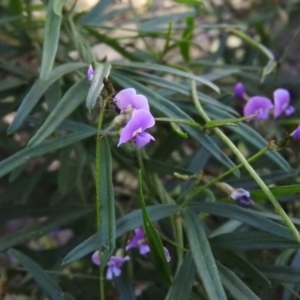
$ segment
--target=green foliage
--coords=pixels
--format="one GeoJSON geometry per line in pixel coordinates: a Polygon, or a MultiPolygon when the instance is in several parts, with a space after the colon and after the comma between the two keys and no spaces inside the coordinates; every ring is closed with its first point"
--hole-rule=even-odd
{"type": "Polygon", "coordinates": [[[298,298],[300,273],[299,247],[299,143],[289,137],[299,124],[299,78],[297,41],[300,6],[296,1],[242,1],[241,7],[233,1],[223,1],[221,6],[212,1],[184,0],[148,1],[146,6],[137,7],[134,0],[126,2],[103,0],[88,8],[86,1],[34,1],[6,0],[0,2],[0,132],[0,211],[1,233],[0,241],[1,261],[1,288],[8,285],[9,293],[41,299],[148,299],[275,299],[292,300],[298,298]],[[117,147],[121,130],[131,117],[130,109],[119,116],[116,94],[124,88],[132,88],[147,98],[156,123],[149,131],[156,138],[143,149],[136,149],[134,141],[117,147]],[[247,97],[261,94],[272,99],[275,88],[287,88],[290,92],[296,112],[290,116],[252,122],[243,117],[244,100],[233,97],[233,86],[239,81],[245,84],[247,97]],[[136,248],[147,242],[151,252],[141,256],[138,249],[125,250],[136,228],[144,228],[146,238],[136,248]],[[105,276],[110,257],[117,255],[131,257],[121,266],[121,274],[106,282],[105,276]],[[232,196],[232,190],[241,188],[249,191],[255,205],[243,208],[232,196]],[[93,265],[90,257],[94,251],[100,251],[100,269],[93,265]],[[86,73],[90,63],[96,71],[91,82],[87,82],[86,73]],[[163,248],[169,249],[171,261],[167,262],[163,248]],[[227,192],[223,182],[230,185],[227,192]]]}

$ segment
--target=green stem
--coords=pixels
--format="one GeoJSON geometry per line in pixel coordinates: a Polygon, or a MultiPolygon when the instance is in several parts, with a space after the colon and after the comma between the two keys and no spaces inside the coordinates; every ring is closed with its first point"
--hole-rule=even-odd
{"type": "MultiPolygon", "coordinates": [[[[104,98],[103,104],[100,110],[98,121],[97,135],[96,152],[96,173],[95,177],[96,189],[96,200],[97,222],[97,231],[100,232],[101,230],[101,224],[102,220],[101,215],[101,201],[100,192],[101,194],[100,187],[100,175],[101,167],[100,163],[101,147],[101,136],[102,126],[105,109],[107,103],[110,98],[110,96],[105,99],[104,98]]],[[[100,284],[100,292],[101,298],[99,299],[105,300],[104,280],[103,267],[102,269],[99,264],[100,284]]],[[[99,258],[101,262],[102,253],[101,249],[99,249],[99,258]]]]}
{"type": "MultiPolygon", "coordinates": [[[[276,212],[281,216],[284,221],[286,225],[291,231],[295,238],[300,245],[300,237],[299,233],[297,229],[279,203],[267,186],[241,153],[228,137],[218,128],[214,128],[213,130],[216,135],[226,144],[237,157],[244,166],[245,168],[260,187],[264,192],[274,206],[276,212]]],[[[207,123],[210,119],[203,109],[197,95],[196,85],[194,81],[192,81],[191,84],[192,95],[194,103],[198,111],[201,116],[207,123]]]]}
{"type": "MultiPolygon", "coordinates": [[[[199,189],[198,189],[184,201],[181,205],[183,207],[187,205],[194,199],[206,189],[212,185],[218,182],[222,179],[244,166],[244,164],[240,163],[240,164],[228,170],[217,177],[216,177],[207,183],[199,189]]],[[[247,160],[248,163],[252,162],[262,155],[267,151],[268,151],[268,147],[265,147],[255,154],[249,158],[247,160]]]]}

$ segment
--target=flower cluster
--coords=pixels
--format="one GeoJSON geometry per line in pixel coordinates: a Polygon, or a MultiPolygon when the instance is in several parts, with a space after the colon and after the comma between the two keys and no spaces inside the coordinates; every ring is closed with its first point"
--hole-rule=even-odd
{"type": "MultiPolygon", "coordinates": [[[[285,89],[279,88],[274,91],[273,95],[274,105],[269,98],[262,96],[254,96],[249,98],[246,103],[244,107],[244,116],[247,117],[252,115],[256,115],[254,118],[258,120],[267,119],[269,118],[269,114],[273,109],[273,115],[276,120],[280,115],[284,114],[287,116],[291,115],[295,111],[294,107],[290,105],[290,96],[289,91],[285,89]]],[[[234,89],[234,93],[236,97],[242,99],[246,99],[246,92],[244,87],[242,83],[237,83],[234,89]]]]}
{"type": "MultiPolygon", "coordinates": [[[[138,228],[134,230],[134,234],[131,240],[127,245],[125,249],[127,251],[133,248],[138,248],[141,255],[145,255],[149,253],[150,252],[150,248],[146,241],[145,235],[143,230],[140,228],[138,228]]],[[[121,255],[115,255],[117,256],[112,256],[109,260],[107,264],[107,270],[106,277],[109,281],[110,280],[115,276],[116,277],[120,276],[121,272],[121,268],[124,262],[130,260],[129,256],[122,257],[121,255]]],[[[99,251],[96,251],[92,256],[92,260],[94,264],[98,265],[100,264],[99,251]]],[[[167,261],[169,262],[171,258],[168,249],[164,247],[164,253],[167,261]]]]}
{"type": "MultiPolygon", "coordinates": [[[[134,141],[139,148],[143,147],[151,141],[156,139],[152,135],[145,131],[155,125],[155,120],[150,111],[148,101],[146,97],[142,95],[136,93],[136,90],[132,88],[127,88],[117,93],[114,98],[114,103],[120,112],[120,115],[116,117],[114,125],[122,125],[124,126],[121,131],[118,146],[122,144],[130,141],[134,141]]],[[[87,72],[87,79],[89,83],[91,83],[94,75],[94,70],[90,65],[87,72]]]]}

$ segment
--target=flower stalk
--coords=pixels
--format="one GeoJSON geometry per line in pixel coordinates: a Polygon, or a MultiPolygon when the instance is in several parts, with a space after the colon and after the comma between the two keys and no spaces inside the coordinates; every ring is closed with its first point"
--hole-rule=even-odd
{"type": "MultiPolygon", "coordinates": [[[[264,182],[248,162],[247,160],[241,153],[238,149],[226,135],[218,128],[214,128],[213,130],[216,135],[226,144],[237,157],[244,166],[245,168],[260,187],[262,189],[273,205],[277,213],[281,216],[284,221],[286,225],[291,231],[297,242],[300,244],[300,237],[299,233],[297,229],[272,193],[264,182]]],[[[191,82],[192,97],[195,105],[200,115],[205,121],[205,122],[209,122],[210,120],[209,116],[205,113],[199,100],[197,94],[196,86],[194,81],[191,82]]]]}

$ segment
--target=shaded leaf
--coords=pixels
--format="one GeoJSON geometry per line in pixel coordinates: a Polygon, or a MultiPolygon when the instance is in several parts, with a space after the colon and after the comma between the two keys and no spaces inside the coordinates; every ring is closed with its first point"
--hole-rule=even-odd
{"type": "Polygon", "coordinates": [[[7,252],[19,261],[19,263],[23,265],[24,267],[33,277],[42,290],[53,300],[64,300],[63,292],[53,279],[47,274],[45,273],[41,267],[27,256],[21,252],[17,250],[13,249],[9,249],[7,252]]]}
{"type": "Polygon", "coordinates": [[[198,274],[202,280],[205,289],[209,299],[213,300],[222,299],[227,299],[226,295],[222,286],[218,271],[215,260],[212,253],[207,237],[201,224],[193,213],[186,210],[183,214],[186,227],[187,236],[198,274]]]}
{"type": "Polygon", "coordinates": [[[17,111],[17,112],[13,121],[10,125],[7,132],[10,134],[14,132],[18,129],[42,96],[49,87],[58,79],[64,75],[70,72],[74,71],[79,68],[87,67],[87,64],[81,63],[69,63],[60,66],[52,70],[47,81],[46,82],[42,82],[38,79],[31,88],[27,95],[26,95],[17,111]]]}

